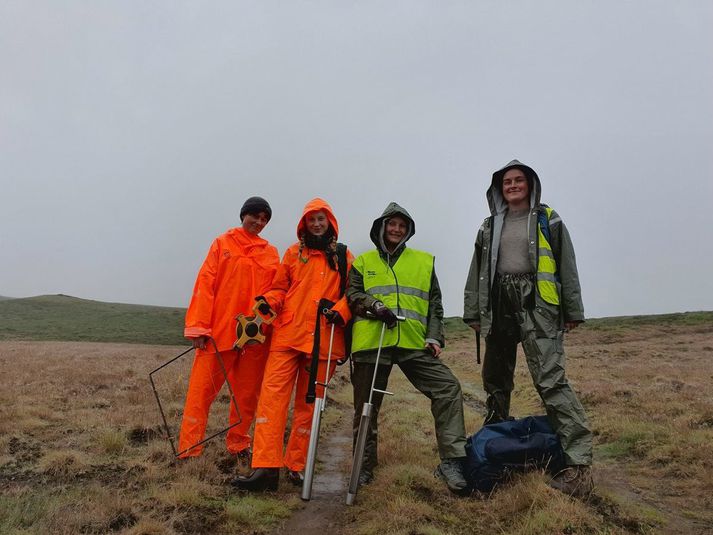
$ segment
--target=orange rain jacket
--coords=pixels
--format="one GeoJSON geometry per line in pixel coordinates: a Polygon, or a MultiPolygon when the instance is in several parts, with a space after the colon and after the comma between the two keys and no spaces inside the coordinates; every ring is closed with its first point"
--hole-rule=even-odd
{"type": "MultiPolygon", "coordinates": [[[[314,404],[306,404],[305,396],[309,382],[309,372],[305,364],[310,362],[313,345],[318,303],[323,297],[336,303],[333,308],[347,322],[352,318],[345,297],[340,297],[340,276],[338,271],[331,268],[324,252],[305,247],[300,254],[300,243],[288,247],[275,277],[271,290],[263,295],[278,313],[274,326],[259,402],[256,413],[252,463],[253,468],[286,466],[290,470],[299,471],[304,468],[309,442],[314,404]],[[290,437],[283,455],[283,443],[289,405],[293,389],[296,389],[290,437]]],[[[306,205],[297,228],[298,238],[304,231],[304,219],[308,213],[321,210],[325,212],[334,231],[338,236],[338,225],[330,206],[323,199],[314,199],[306,205]]],[[[324,378],[331,326],[327,326],[324,316],[320,316],[321,328],[318,378],[324,378]]],[[[336,360],[344,355],[344,328],[335,326],[329,377],[335,372],[336,360]]],[[[350,269],[354,256],[347,250],[347,264],[350,269]]],[[[323,395],[318,386],[317,395],[323,395]]]]}
{"type": "MultiPolygon", "coordinates": [[[[277,271],[270,291],[263,294],[278,315],[273,325],[273,333],[270,351],[285,351],[291,349],[310,355],[312,353],[318,303],[322,297],[336,302],[332,310],[338,311],[345,323],[352,319],[345,295],[340,298],[340,277],[338,271],[331,268],[324,252],[305,247],[300,254],[300,243],[295,243],[288,248],[277,271]]],[[[323,210],[338,237],[337,221],[328,202],[316,197],[305,206],[297,228],[298,239],[305,229],[304,219],[308,213],[323,210]]],[[[335,331],[332,358],[342,358],[345,352],[343,328],[337,327],[335,331]]],[[[326,359],[328,351],[329,337],[323,334],[329,331],[325,318],[320,316],[321,325],[320,350],[320,359],[326,359]]],[[[354,259],[353,255],[347,250],[347,265],[349,270],[354,259]]]]}
{"type": "MultiPolygon", "coordinates": [[[[226,435],[227,449],[234,454],[250,446],[249,429],[253,420],[267,358],[269,340],[263,344],[245,346],[239,355],[232,349],[235,339],[236,315],[240,313],[251,315],[255,303],[253,297],[261,294],[269,288],[279,265],[279,256],[276,248],[260,237],[250,234],[240,227],[229,230],[214,241],[197,277],[192,299],[186,315],[184,335],[189,338],[212,336],[218,346],[239,411],[231,403],[229,421],[233,426],[226,435]]],[[[202,451],[202,446],[192,447],[204,438],[210,407],[225,381],[222,369],[215,355],[215,348],[209,340],[205,350],[197,349],[190,377],[179,439],[179,451],[189,450],[181,457],[198,456],[202,451]]]]}
{"type": "MultiPolygon", "coordinates": [[[[231,229],[215,239],[197,277],[191,302],[186,314],[184,334],[187,338],[195,338],[201,336],[212,336],[216,341],[219,351],[231,350],[236,339],[235,329],[236,325],[235,316],[240,313],[251,315],[254,304],[254,297],[262,294],[270,287],[279,264],[279,255],[277,249],[266,240],[250,233],[240,227],[231,229]]],[[[206,347],[206,351],[213,352],[214,347],[210,343],[206,347]]]]}

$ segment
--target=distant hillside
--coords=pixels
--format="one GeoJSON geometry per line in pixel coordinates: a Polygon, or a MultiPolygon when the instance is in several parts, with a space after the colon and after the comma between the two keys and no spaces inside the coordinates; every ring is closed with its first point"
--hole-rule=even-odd
{"type": "MultiPolygon", "coordinates": [[[[59,294],[24,298],[0,298],[0,340],[125,342],[130,343],[178,345],[187,343],[182,335],[185,309],[178,308],[111,303],[83,299],[59,294]]],[[[680,325],[713,325],[713,312],[689,312],[671,314],[640,316],[597,318],[588,320],[581,329],[616,333],[620,329],[659,325],[665,326],[680,325]]],[[[446,331],[450,342],[465,337],[472,338],[473,332],[457,317],[445,318],[446,331]]]]}
{"type": "Polygon", "coordinates": [[[185,309],[165,307],[110,303],[82,299],[64,295],[48,295],[28,298],[0,300],[0,340],[31,340],[119,342],[155,344],[186,344],[182,335],[185,309]]]}
{"type": "Polygon", "coordinates": [[[0,301],[10,300],[16,298],[5,296],[0,295],[0,301]]]}

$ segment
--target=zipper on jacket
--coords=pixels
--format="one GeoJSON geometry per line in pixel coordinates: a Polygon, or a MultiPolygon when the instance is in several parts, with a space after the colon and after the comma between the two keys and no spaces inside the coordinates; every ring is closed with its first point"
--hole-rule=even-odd
{"type": "MultiPolygon", "coordinates": [[[[388,268],[391,272],[394,278],[396,288],[397,306],[397,315],[400,315],[400,294],[398,280],[396,276],[395,272],[390,264],[390,254],[387,250],[386,255],[386,263],[388,268]]],[[[394,347],[398,347],[398,343],[400,342],[400,323],[397,319],[396,329],[397,327],[397,339],[394,347]]]]}

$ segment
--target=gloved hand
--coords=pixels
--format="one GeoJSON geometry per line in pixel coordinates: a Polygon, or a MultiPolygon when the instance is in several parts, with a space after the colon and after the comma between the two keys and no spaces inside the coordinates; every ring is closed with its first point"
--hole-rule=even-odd
{"type": "Polygon", "coordinates": [[[376,318],[385,323],[388,329],[391,329],[395,327],[398,321],[396,316],[382,301],[376,300],[371,308],[372,311],[376,317],[376,318]]]}
{"type": "Polygon", "coordinates": [[[332,309],[328,309],[322,312],[325,317],[328,324],[333,324],[339,326],[343,326],[345,323],[340,313],[332,309]]]}
{"type": "Polygon", "coordinates": [[[259,312],[264,315],[269,315],[271,311],[271,308],[264,296],[256,296],[254,299],[260,303],[258,307],[259,312]]]}

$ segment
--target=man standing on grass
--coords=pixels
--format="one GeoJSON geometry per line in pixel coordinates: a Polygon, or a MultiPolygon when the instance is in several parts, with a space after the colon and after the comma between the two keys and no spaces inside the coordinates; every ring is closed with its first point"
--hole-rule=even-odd
{"type": "Polygon", "coordinates": [[[270,287],[279,264],[277,248],[258,236],[272,216],[271,206],[262,197],[249,197],[240,210],[241,226],[229,230],[214,240],[197,277],[191,301],[186,314],[184,335],[192,341],[196,353],[190,377],[179,439],[179,450],[182,458],[198,456],[204,447],[197,445],[205,435],[209,409],[225,380],[221,367],[215,353],[216,347],[220,351],[230,384],[240,411],[239,416],[231,402],[229,420],[231,425],[242,419],[239,424],[229,430],[226,436],[227,449],[245,468],[250,466],[250,437],[248,432],[253,420],[268,352],[268,343],[244,346],[239,352],[232,348],[236,337],[236,315],[242,313],[250,315],[254,305],[253,296],[262,294],[270,287]]]}
{"type": "Polygon", "coordinates": [[[515,160],[494,173],[487,197],[491,212],[478,231],[474,254],[465,288],[464,322],[477,331],[485,334],[486,346],[482,372],[483,384],[487,394],[487,414],[484,425],[510,419],[510,400],[514,382],[517,344],[521,342],[534,384],[544,404],[550,423],[560,439],[568,467],[554,477],[550,485],[569,494],[585,495],[591,492],[592,434],[583,408],[565,375],[563,341],[564,329],[572,330],[585,320],[574,250],[566,227],[556,212],[540,202],[540,179],[532,168],[515,160]]]}
{"type": "MultiPolygon", "coordinates": [[[[354,442],[357,437],[363,404],[368,401],[383,322],[389,328],[385,333],[374,387],[385,391],[392,366],[396,363],[415,387],[430,399],[441,463],[437,466],[435,474],[444,480],[451,491],[459,494],[469,491],[462,469],[466,441],[461,387],[457,379],[439,357],[444,346],[443,325],[443,311],[440,288],[434,269],[434,258],[431,254],[406,247],[406,242],[415,234],[415,223],[405,209],[392,202],[373,223],[370,234],[376,249],[359,256],[352,265],[346,294],[354,316],[352,355],[354,366],[352,378],[354,397],[354,442]],[[406,317],[404,321],[397,321],[397,315],[406,317]],[[370,311],[377,320],[366,317],[370,311]]],[[[362,486],[373,480],[373,471],[377,464],[378,415],[384,395],[375,391],[373,398],[373,409],[359,481],[362,486]]]]}

